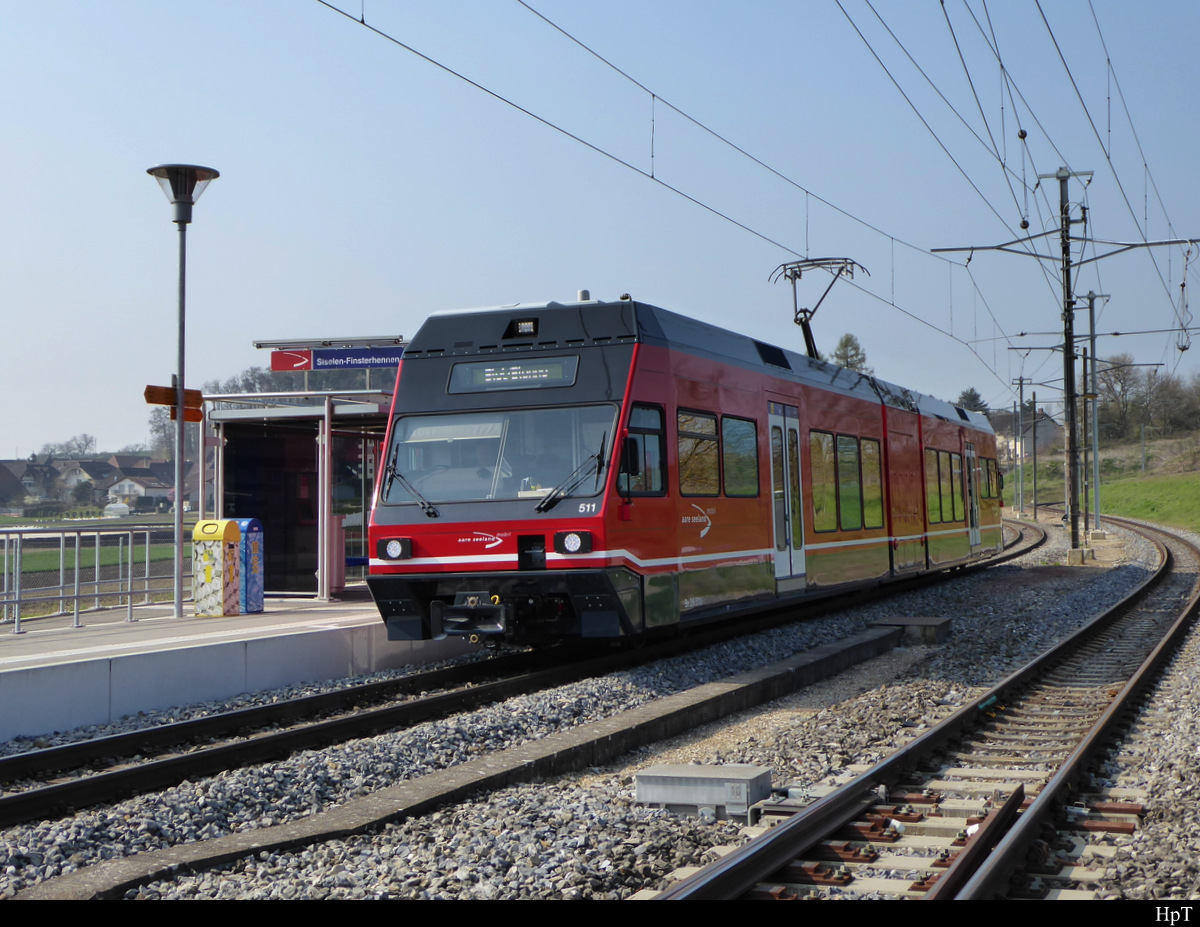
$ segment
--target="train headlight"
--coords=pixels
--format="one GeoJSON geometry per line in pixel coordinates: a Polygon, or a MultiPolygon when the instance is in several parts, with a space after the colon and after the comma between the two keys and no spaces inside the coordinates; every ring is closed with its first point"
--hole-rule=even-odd
{"type": "Polygon", "coordinates": [[[557,532],[554,537],[554,548],[556,552],[563,554],[572,554],[589,553],[593,549],[591,532],[586,531],[557,532]]]}
{"type": "Polygon", "coordinates": [[[382,539],[377,542],[377,554],[380,559],[391,560],[399,560],[410,559],[412,555],[410,538],[392,538],[390,539],[382,539]]]}

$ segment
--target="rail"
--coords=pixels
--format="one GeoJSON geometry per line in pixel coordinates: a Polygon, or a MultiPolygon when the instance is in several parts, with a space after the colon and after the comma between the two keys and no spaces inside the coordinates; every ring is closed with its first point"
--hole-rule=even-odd
{"type": "MultiPolygon", "coordinates": [[[[744,896],[761,882],[790,883],[791,877],[773,876],[845,825],[863,817],[864,811],[893,803],[891,792],[902,782],[907,797],[921,792],[920,777],[914,771],[924,768],[935,755],[950,754],[952,744],[971,740],[975,731],[1002,706],[1009,713],[1047,668],[1056,667],[1061,677],[1047,687],[1071,687],[1076,693],[1090,688],[1068,675],[1073,653],[1081,665],[1092,666],[1098,662],[1093,654],[1078,655],[1084,642],[1094,641],[1140,608],[1153,617],[1170,613],[1172,598],[1183,608],[1168,635],[1156,646],[1133,679],[1116,688],[1110,679],[1100,687],[1112,701],[1089,719],[1090,732],[1080,731],[1078,743],[1018,817],[1025,795],[1007,800],[996,823],[985,819],[983,828],[934,884],[936,892],[924,897],[990,898],[1002,890],[1015,863],[1034,839],[1046,839],[1040,828],[1063,795],[1080,781],[1082,765],[1110,735],[1129,696],[1148,686],[1149,672],[1166,661],[1172,642],[1183,634],[1200,604],[1200,595],[1193,587],[1185,597],[1168,589],[1151,605],[1143,604],[1167,582],[1171,561],[1166,546],[1154,540],[1163,567],[1115,605],[931,729],[899,749],[843,786],[762,835],[667,889],[659,897],[666,900],[712,900],[744,896]]],[[[1112,642],[1123,634],[1130,642],[1147,639],[1145,628],[1133,626],[1097,648],[1107,654],[1121,651],[1112,642]]],[[[936,764],[955,768],[956,760],[940,757],[936,764]]],[[[960,759],[958,768],[975,765],[960,759]]],[[[1181,582],[1191,584],[1190,570],[1181,582]]],[[[1051,763],[1044,756],[1035,763],[1051,763]]]]}
{"type": "MultiPolygon", "coordinates": [[[[1111,704],[1057,773],[994,848],[988,865],[971,875],[954,896],[960,900],[983,900],[997,897],[1005,888],[1010,874],[1057,809],[1066,803],[1063,796],[1077,790],[1088,760],[1108,743],[1115,729],[1128,722],[1130,707],[1156,682],[1200,614],[1200,586],[1195,586],[1176,620],[1115,697],[1111,704]]],[[[1108,521],[1136,531],[1150,530],[1160,533],[1152,526],[1112,516],[1105,516],[1108,521]]],[[[1200,554],[1196,545],[1185,539],[1176,537],[1194,556],[1200,554]]]]}
{"type": "MultiPolygon", "coordinates": [[[[0,529],[0,628],[9,624],[11,633],[22,633],[25,620],[69,616],[73,627],[80,627],[81,611],[125,606],[127,621],[134,621],[134,606],[170,599],[173,594],[173,533],[170,525],[126,524],[118,526],[97,526],[0,529]]],[[[184,551],[185,582],[190,575],[190,540],[184,551]]]]}

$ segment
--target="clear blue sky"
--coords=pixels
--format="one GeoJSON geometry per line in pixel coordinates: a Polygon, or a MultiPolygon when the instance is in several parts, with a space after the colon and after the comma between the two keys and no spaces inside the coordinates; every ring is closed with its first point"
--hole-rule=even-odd
{"type": "MultiPolygon", "coordinates": [[[[268,363],[252,339],[411,334],[431,310],[571,298],[580,287],[603,299],[623,293],[793,348],[802,344],[786,286],[767,283],[771,269],[794,254],[852,256],[872,274],[835,287],[815,320],[819,347],[829,351],[843,332],[855,332],[879,376],[948,399],[972,385],[993,405],[1011,404],[1010,379],[1061,377],[1059,357],[1036,350],[1023,362],[999,336],[1061,329],[1057,272],[1030,258],[979,251],[967,271],[920,249],[1000,243],[1016,236],[1024,213],[1035,232],[1057,224],[1057,182],[1031,193],[1038,172],[1095,171],[1090,187],[1072,182],[1071,200],[1088,205],[1093,236],[1122,240],[1200,235],[1200,193],[1195,178],[1200,7],[1193,3],[1041,0],[1075,87],[1035,3],[948,0],[941,4],[876,0],[875,9],[983,143],[934,94],[863,0],[764,2],[528,0],[535,9],[618,66],[659,99],[617,74],[514,0],[341,0],[353,21],[312,0],[230,0],[205,3],[0,0],[0,80],[6,89],[0,149],[0,307],[4,336],[0,456],[25,455],[84,431],[112,450],[148,437],[144,385],[168,383],[175,364],[176,246],[170,207],[145,168],[175,160],[216,167],[221,173],[197,205],[188,237],[188,386],[268,363]],[[580,144],[371,32],[355,21],[365,11],[366,22],[633,166],[636,171],[580,144]],[[667,100],[787,176],[776,178],[671,111],[667,100]],[[850,23],[854,20],[931,126],[924,127],[850,23]],[[971,14],[988,30],[1014,83],[1012,98],[971,14]],[[763,240],[671,191],[667,183],[779,244],[763,240]],[[1112,74],[1141,143],[1135,144],[1112,74]]],[[[1156,269],[1144,252],[1110,259],[1084,273],[1076,291],[1110,293],[1100,331],[1171,328],[1183,268],[1182,249],[1158,249],[1156,269]]],[[[1170,334],[1102,340],[1101,356],[1126,351],[1190,377],[1200,349],[1180,355],[1170,334]]],[[[814,303],[826,281],[816,276],[801,292],[801,305],[814,303]]],[[[1049,335],[1013,339],[1012,345],[1051,346],[1049,335]]]]}

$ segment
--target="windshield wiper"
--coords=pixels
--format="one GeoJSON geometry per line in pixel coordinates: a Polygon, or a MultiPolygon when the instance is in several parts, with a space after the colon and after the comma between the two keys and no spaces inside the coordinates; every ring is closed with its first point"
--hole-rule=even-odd
{"type": "Polygon", "coordinates": [[[385,500],[389,493],[393,480],[398,481],[405,490],[417,501],[425,515],[430,518],[440,517],[440,513],[437,508],[418,491],[415,487],[396,467],[396,461],[398,456],[399,446],[397,446],[393,454],[392,459],[385,471],[387,477],[382,494],[385,500]]]}
{"type": "Polygon", "coordinates": [[[583,482],[590,473],[590,469],[594,464],[596,479],[595,488],[599,489],[600,479],[603,469],[603,461],[607,432],[602,435],[599,451],[585,459],[582,464],[551,490],[535,507],[536,512],[546,512],[568,495],[583,482]]]}

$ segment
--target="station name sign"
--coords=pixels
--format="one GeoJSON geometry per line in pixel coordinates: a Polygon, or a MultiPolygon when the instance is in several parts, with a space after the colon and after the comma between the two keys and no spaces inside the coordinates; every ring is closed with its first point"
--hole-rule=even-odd
{"type": "Polygon", "coordinates": [[[399,365],[404,348],[396,346],[373,348],[334,348],[275,350],[271,352],[271,371],[293,371],[393,367],[399,365]]]}

